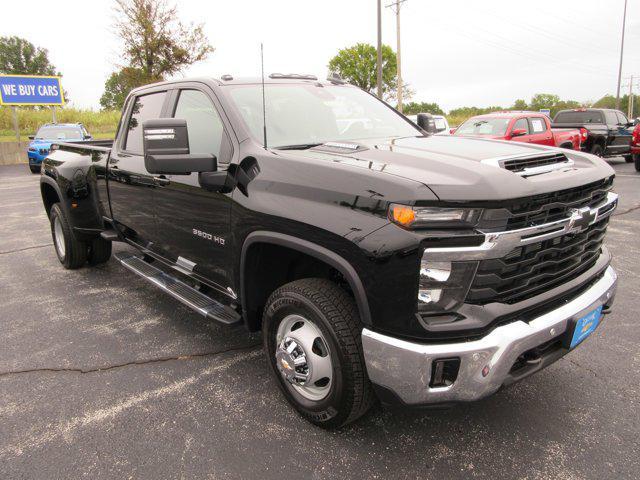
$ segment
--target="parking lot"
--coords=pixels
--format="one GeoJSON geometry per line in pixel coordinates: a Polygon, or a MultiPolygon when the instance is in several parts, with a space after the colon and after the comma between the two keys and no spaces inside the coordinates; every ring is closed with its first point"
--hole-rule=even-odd
{"type": "MultiPolygon", "coordinates": [[[[66,271],[59,265],[52,246],[48,221],[40,200],[38,176],[30,174],[26,165],[0,167],[0,478],[312,478],[636,478],[640,467],[640,337],[638,303],[640,292],[640,174],[622,160],[611,162],[617,172],[616,189],[622,201],[609,229],[607,243],[621,279],[614,309],[591,339],[548,369],[481,402],[447,410],[393,411],[378,408],[355,425],[330,433],[306,423],[285,403],[268,371],[258,335],[213,325],[112,261],[99,268],[66,271]]],[[[114,251],[129,248],[118,243],[114,251]]]]}

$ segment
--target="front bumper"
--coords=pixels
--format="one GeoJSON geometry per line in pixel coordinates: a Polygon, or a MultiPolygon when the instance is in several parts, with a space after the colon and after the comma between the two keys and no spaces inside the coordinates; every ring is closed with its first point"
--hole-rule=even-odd
{"type": "Polygon", "coordinates": [[[362,340],[366,365],[369,377],[374,384],[391,393],[403,403],[410,405],[420,405],[478,400],[494,393],[503,386],[525,377],[555,361],[569,351],[563,348],[541,362],[539,367],[513,373],[512,368],[521,355],[553,340],[562,338],[572,321],[603,305],[612,305],[618,277],[610,265],[599,280],[577,297],[560,307],[527,322],[520,320],[498,327],[481,339],[468,342],[441,344],[419,344],[384,335],[365,328],[362,333],[362,340]],[[430,387],[433,360],[459,357],[460,363],[457,377],[451,385],[444,387],[430,387]]]}

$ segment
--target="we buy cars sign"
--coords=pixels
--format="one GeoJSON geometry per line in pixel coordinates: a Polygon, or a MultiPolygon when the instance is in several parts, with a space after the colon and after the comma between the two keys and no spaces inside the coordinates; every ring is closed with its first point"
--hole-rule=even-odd
{"type": "Polygon", "coordinates": [[[64,105],[64,98],[63,91],[61,86],[60,77],[56,76],[5,75],[0,75],[0,105],[9,106],[41,105],[56,106],[60,106],[64,105]]]}

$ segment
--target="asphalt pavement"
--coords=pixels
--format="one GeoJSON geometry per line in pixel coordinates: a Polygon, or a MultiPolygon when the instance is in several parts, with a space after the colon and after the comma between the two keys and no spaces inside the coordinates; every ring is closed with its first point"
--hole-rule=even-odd
{"type": "MultiPolygon", "coordinates": [[[[416,411],[385,410],[379,407],[353,426],[329,433],[305,422],[286,404],[269,373],[258,336],[212,324],[112,261],[101,267],[67,271],[57,261],[39,191],[38,175],[31,175],[26,165],[0,167],[0,479],[112,478],[117,479],[317,479],[422,478],[615,479],[640,477],[640,315],[640,174],[622,160],[610,162],[618,173],[615,188],[622,200],[609,228],[607,242],[621,280],[613,312],[587,342],[547,369],[483,401],[446,410],[416,411]]],[[[129,248],[118,244],[114,251],[129,248]]]]}

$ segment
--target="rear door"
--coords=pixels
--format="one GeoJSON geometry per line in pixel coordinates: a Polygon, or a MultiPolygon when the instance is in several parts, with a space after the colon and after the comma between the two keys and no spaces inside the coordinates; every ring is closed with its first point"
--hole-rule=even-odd
{"type": "Polygon", "coordinates": [[[543,145],[554,146],[554,138],[550,128],[549,122],[544,117],[536,116],[528,117],[530,133],[529,140],[532,143],[543,145]]]}
{"type": "Polygon", "coordinates": [[[130,97],[124,112],[124,120],[121,126],[117,141],[113,146],[109,161],[108,178],[108,187],[112,217],[126,237],[143,247],[149,247],[156,234],[155,204],[154,191],[157,187],[156,178],[145,169],[143,150],[142,124],[145,120],[162,117],[167,105],[167,90],[157,90],[130,97]]]}
{"type": "MultiPolygon", "coordinates": [[[[163,257],[225,292],[229,293],[232,266],[230,262],[231,240],[230,230],[231,194],[208,191],[200,187],[198,172],[187,175],[167,175],[167,182],[156,190],[155,210],[157,217],[158,231],[156,249],[163,257]]],[[[176,90],[169,116],[186,120],[188,129],[190,153],[211,153],[217,157],[219,172],[227,170],[230,164],[234,148],[231,142],[230,129],[213,93],[208,87],[198,83],[189,83],[176,90]]]]}

